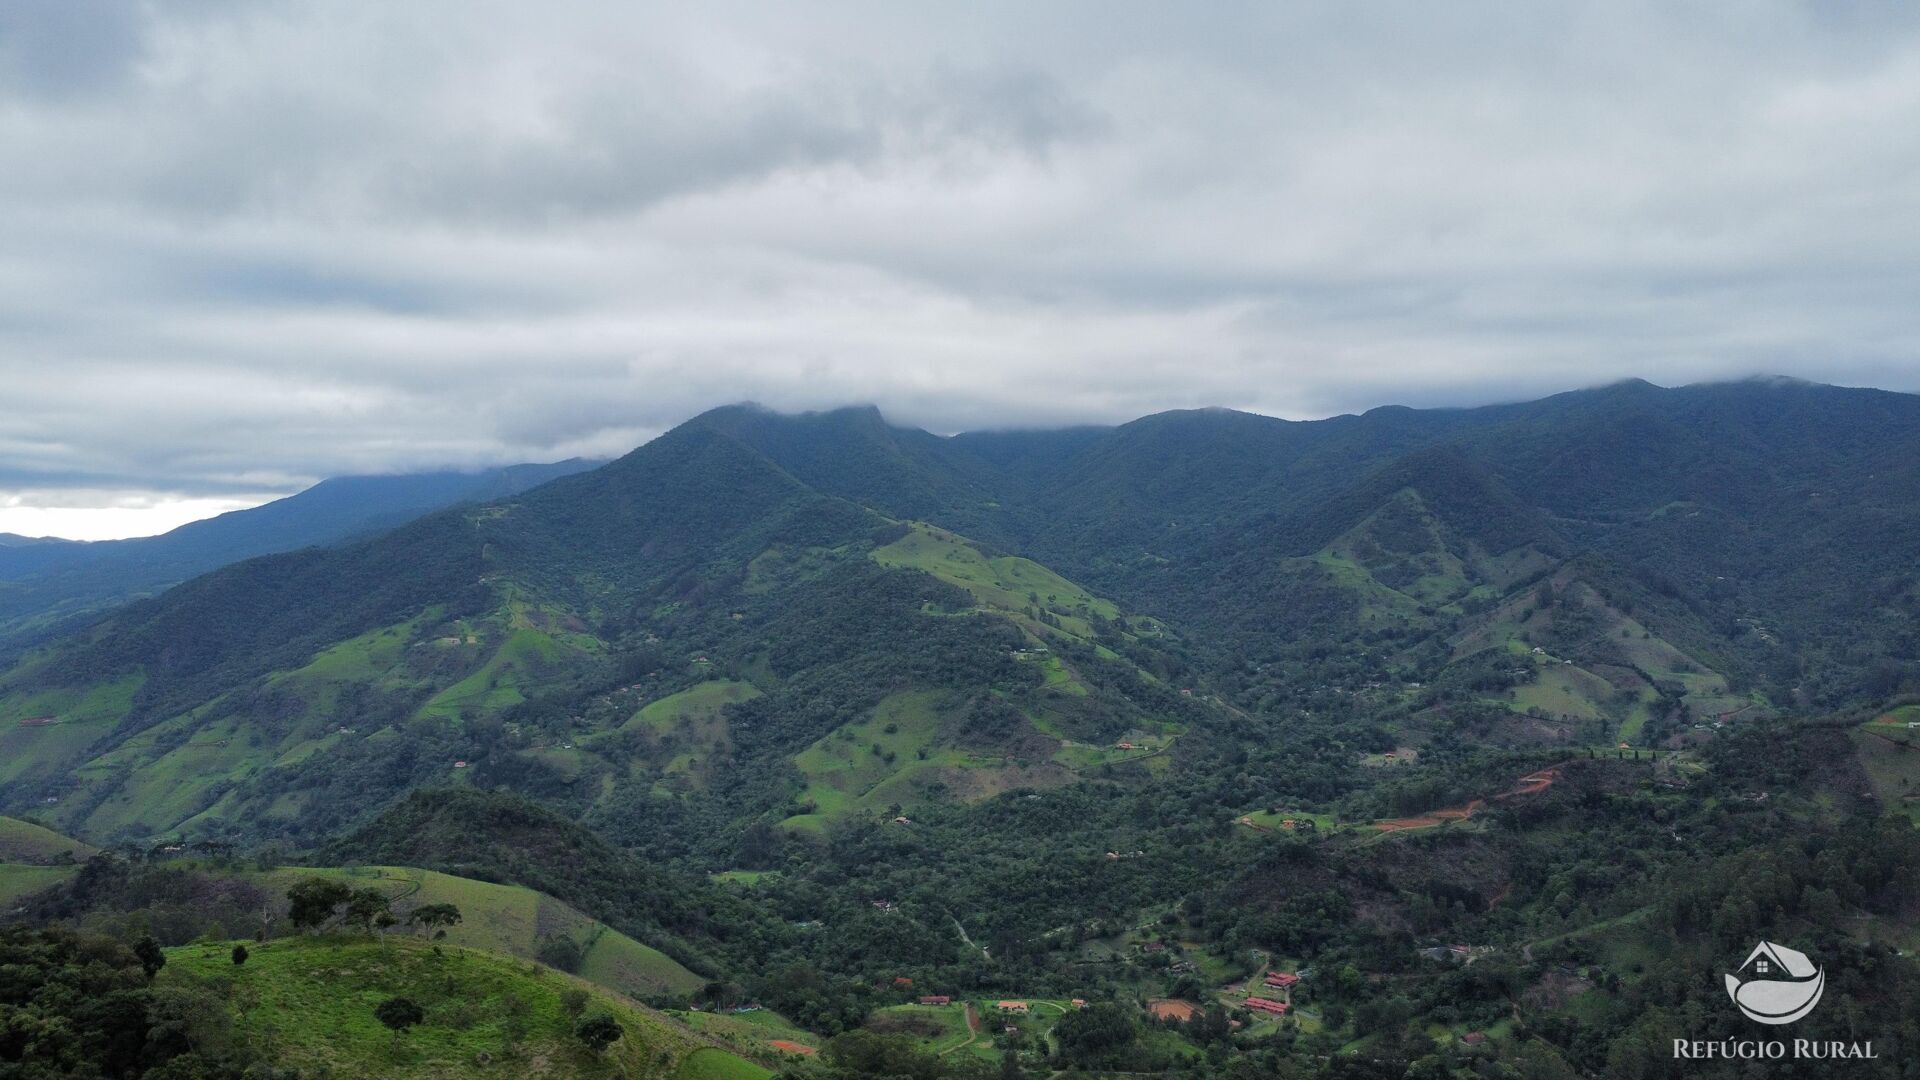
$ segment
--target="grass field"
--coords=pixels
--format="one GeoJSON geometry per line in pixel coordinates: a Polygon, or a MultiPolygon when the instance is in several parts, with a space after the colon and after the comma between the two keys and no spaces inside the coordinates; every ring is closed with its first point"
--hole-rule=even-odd
{"type": "Polygon", "coordinates": [[[942,718],[934,705],[940,694],[927,691],[909,691],[885,697],[867,718],[841,727],[804,750],[793,760],[808,782],[800,798],[816,807],[808,817],[827,819],[865,804],[870,794],[902,772],[931,766],[964,764],[964,754],[935,744],[942,718]]]}
{"type": "Polygon", "coordinates": [[[66,689],[15,691],[0,687],[0,784],[8,783],[41,767],[53,766],[78,754],[130,712],[133,697],[144,679],[132,676],[81,691],[66,689]]]}
{"type": "Polygon", "coordinates": [[[456,717],[467,711],[489,712],[515,705],[525,700],[524,691],[538,685],[546,671],[561,667],[566,660],[585,651],[578,643],[529,627],[519,627],[510,631],[500,645],[478,670],[436,694],[420,710],[422,715],[456,717]]]}
{"type": "Polygon", "coordinates": [[[0,817],[0,863],[19,863],[44,865],[84,861],[98,852],[97,848],[33,823],[14,818],[0,817]]]}
{"type": "Polygon", "coordinates": [[[6,910],[20,899],[62,882],[78,873],[78,866],[54,866],[0,862],[0,911],[6,910]]]}
{"type": "Polygon", "coordinates": [[[686,727],[720,721],[722,709],[727,705],[751,700],[761,694],[750,683],[729,679],[713,679],[652,702],[641,708],[623,727],[641,726],[663,733],[686,727]]]}
{"type": "Polygon", "coordinates": [[[279,894],[299,878],[315,874],[346,880],[357,887],[374,886],[396,899],[395,911],[402,914],[422,904],[451,903],[461,908],[462,922],[448,931],[448,943],[529,959],[536,955],[542,938],[566,936],[580,945],[584,956],[579,975],[610,989],[634,996],[684,993],[698,988],[705,981],[663,953],[610,928],[558,900],[523,887],[490,883],[408,867],[358,867],[321,869],[291,868],[251,875],[279,894]]]}
{"type": "Polygon", "coordinates": [[[958,1001],[944,1006],[926,1006],[911,1004],[886,1007],[878,1010],[868,1018],[866,1027],[874,1031],[912,1036],[921,1051],[939,1054],[948,1053],[966,1044],[973,1035],[966,1022],[964,1003],[958,1001]]]}
{"type": "Polygon", "coordinates": [[[700,1011],[675,1011],[668,1014],[693,1030],[714,1039],[744,1055],[765,1059],[767,1054],[782,1054],[788,1052],[774,1043],[783,1041],[795,1045],[817,1048],[822,1041],[819,1036],[801,1029],[779,1014],[767,1009],[756,1009],[748,1012],[734,1013],[716,1013],[700,1011]]]}
{"type": "Polygon", "coordinates": [[[1523,712],[1537,708],[1551,718],[1570,718],[1576,720],[1598,719],[1604,715],[1602,704],[1615,693],[1614,687],[1605,680],[1575,665],[1549,664],[1540,669],[1534,682],[1515,688],[1512,692],[1512,707],[1523,712]]]}
{"type": "MultiPolygon", "coordinates": [[[[726,706],[755,699],[761,692],[748,682],[729,679],[713,679],[646,704],[620,725],[619,731],[641,730],[655,738],[650,764],[661,776],[662,793],[702,788],[708,780],[708,762],[729,752],[732,744],[723,710],[726,706]]],[[[600,734],[584,738],[583,745],[597,748],[608,735],[600,734]]]]}
{"type": "MultiPolygon", "coordinates": [[[[909,535],[870,554],[881,565],[922,570],[967,591],[981,606],[1009,613],[1023,613],[1032,608],[1053,613],[1059,619],[1061,631],[1080,638],[1091,638],[1090,615],[1113,620],[1119,609],[1034,561],[1010,556],[990,557],[956,534],[915,522],[909,535]]],[[[1042,624],[1023,618],[1030,629],[1042,628],[1042,624]]]]}
{"type": "Polygon", "coordinates": [[[1877,720],[1850,733],[1850,737],[1875,795],[1887,812],[1906,816],[1920,823],[1920,729],[1907,729],[1904,720],[1891,723],[1877,720]]]}
{"type": "Polygon", "coordinates": [[[775,1075],[772,1071],[718,1049],[709,1047],[696,1049],[671,1074],[677,1080],[764,1080],[775,1075]]]}
{"type": "MultiPolygon", "coordinates": [[[[517,1073],[577,1077],[654,1076],[672,1072],[701,1049],[699,1038],[665,1017],[617,995],[593,990],[588,1010],[608,1013],[620,1023],[624,1035],[603,1054],[596,1055],[572,1036],[573,1022],[562,1006],[561,992],[585,984],[544,967],[456,946],[435,947],[413,940],[313,937],[247,943],[250,955],[244,966],[231,964],[229,943],[171,948],[160,983],[199,983],[228,991],[234,1028],[250,1044],[265,1047],[274,1063],[313,1075],[403,1077],[436,1077],[517,1073]],[[396,1037],[374,1018],[374,1006],[390,997],[406,997],[425,1007],[426,1021],[396,1037]]],[[[739,1072],[719,1075],[763,1076],[765,1072],[739,1072]]],[[[707,1048],[715,1057],[732,1058],[725,1051],[707,1048]]]]}

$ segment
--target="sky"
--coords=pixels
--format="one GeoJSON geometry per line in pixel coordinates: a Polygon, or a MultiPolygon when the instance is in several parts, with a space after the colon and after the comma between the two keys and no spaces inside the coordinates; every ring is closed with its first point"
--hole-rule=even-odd
{"type": "Polygon", "coordinates": [[[0,5],[0,531],[96,538],[148,533],[337,476],[619,454],[709,406],[748,400],[785,410],[874,402],[894,421],[939,431],[1121,421],[1155,411],[1213,404],[1302,419],[1390,404],[1441,406],[1515,400],[1637,376],[1665,385],[1767,374],[1920,392],[1920,7],[1896,3],[1604,4],[910,4],[355,2],[31,0],[0,5]]]}

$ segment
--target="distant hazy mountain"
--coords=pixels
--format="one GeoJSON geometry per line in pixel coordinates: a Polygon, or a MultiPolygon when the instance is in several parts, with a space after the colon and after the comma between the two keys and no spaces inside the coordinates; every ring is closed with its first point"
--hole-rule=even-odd
{"type": "Polygon", "coordinates": [[[79,542],[53,537],[29,537],[11,533],[0,533],[0,548],[20,548],[33,546],[74,544],[79,542]]]}
{"type": "Polygon", "coordinates": [[[231,563],[256,556],[339,542],[386,529],[448,505],[506,497],[547,481],[589,469],[600,463],[576,459],[552,464],[527,464],[474,472],[332,478],[285,499],[187,524],[160,536],[90,543],[0,534],[0,640],[30,634],[65,617],[117,604],[231,563]]]}

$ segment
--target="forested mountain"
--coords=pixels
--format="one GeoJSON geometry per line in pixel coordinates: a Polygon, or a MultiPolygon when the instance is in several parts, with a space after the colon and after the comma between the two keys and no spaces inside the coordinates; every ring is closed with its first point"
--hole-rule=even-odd
{"type": "Polygon", "coordinates": [[[552,464],[527,464],[477,472],[451,472],[328,479],[286,499],[188,524],[158,536],[88,543],[0,534],[0,650],[9,642],[44,632],[62,619],[112,606],[228,564],[263,555],[368,536],[448,505],[507,497],[556,478],[591,468],[597,463],[574,459],[552,464]]]}
{"type": "Polygon", "coordinates": [[[1102,1007],[983,1033],[982,1053],[1014,1064],[1269,1075],[1479,1069],[1484,1075],[1677,1075],[1664,1042],[1735,1030],[1717,974],[1764,933],[1810,943],[1837,971],[1818,1029],[1910,1041],[1914,880],[1920,669],[1920,397],[1767,380],[1666,390],[1638,382],[1476,410],[1399,409],[1300,423],[1220,410],[1163,413],[1113,428],[938,435],[893,426],[870,407],[788,417],[746,405],[710,411],[606,466],[443,509],[381,534],[249,560],[197,578],[32,649],[0,676],[0,807],[96,845],[301,853],[318,861],[402,864],[540,889],[711,979],[702,1004],[762,1003],[832,1047],[821,1069],[937,1076],[976,1055],[914,1057],[950,1017],[910,1003],[921,994],[1091,999],[1102,1007]],[[1280,988],[1287,1019],[1245,1005],[1270,970],[1307,976],[1280,988]],[[1184,1002],[1194,1019],[1166,1024],[1137,1013],[1142,997],[1184,1002]]]}

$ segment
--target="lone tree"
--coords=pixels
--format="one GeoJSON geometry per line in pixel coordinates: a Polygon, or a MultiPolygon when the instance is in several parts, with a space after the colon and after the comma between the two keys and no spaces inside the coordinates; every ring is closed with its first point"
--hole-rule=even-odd
{"type": "Polygon", "coordinates": [[[396,1041],[407,1028],[420,1024],[424,1019],[424,1011],[421,1006],[408,998],[397,997],[381,1002],[373,1011],[377,1020],[393,1032],[396,1041]]]}
{"type": "Polygon", "coordinates": [[[600,1013],[581,1020],[575,1029],[575,1035],[595,1053],[600,1053],[623,1036],[623,1030],[617,1020],[608,1014],[600,1013]]]}
{"type": "Polygon", "coordinates": [[[320,877],[309,877],[301,880],[288,889],[287,896],[290,902],[289,919],[297,927],[303,929],[317,929],[332,919],[339,908],[350,900],[354,892],[344,883],[320,877]]]}
{"type": "Polygon", "coordinates": [[[369,887],[350,891],[346,901],[346,921],[358,926],[364,931],[371,931],[377,927],[384,928],[395,923],[390,911],[390,899],[378,889],[369,887]]]}
{"type": "Polygon", "coordinates": [[[236,944],[233,949],[231,954],[232,962],[235,966],[243,965],[247,960],[249,956],[249,952],[243,944],[236,944]]]}
{"type": "Polygon", "coordinates": [[[408,914],[408,920],[411,924],[434,931],[434,938],[444,937],[446,929],[461,922],[462,916],[458,907],[451,903],[436,903],[416,907],[408,914]]]}
{"type": "Polygon", "coordinates": [[[166,963],[166,958],[158,942],[150,935],[143,935],[134,945],[133,950],[148,980],[152,980],[166,963]]]}

